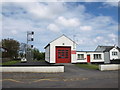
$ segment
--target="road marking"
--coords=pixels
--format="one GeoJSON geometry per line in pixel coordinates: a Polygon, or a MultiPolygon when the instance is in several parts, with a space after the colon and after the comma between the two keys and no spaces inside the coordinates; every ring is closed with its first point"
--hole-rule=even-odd
{"type": "Polygon", "coordinates": [[[33,81],[34,82],[45,81],[58,81],[58,80],[46,79],[41,79],[33,81]]]}
{"type": "Polygon", "coordinates": [[[63,79],[63,81],[76,81],[83,80],[87,80],[89,78],[69,78],[67,79],[63,79]]]}
{"type": "Polygon", "coordinates": [[[63,79],[63,81],[67,81],[67,79],[63,79]]]}
{"type": "Polygon", "coordinates": [[[87,80],[89,78],[84,78],[81,80],[87,80]]]}
{"type": "MultiPolygon", "coordinates": [[[[76,81],[83,80],[87,80],[89,78],[70,78],[68,79],[61,79],[61,80],[66,82],[67,81],[76,81]]],[[[39,80],[35,80],[30,82],[25,82],[28,83],[33,83],[43,81],[61,81],[59,80],[47,79],[37,79],[39,80]]],[[[18,80],[10,79],[3,79],[1,80],[0,81],[10,81],[18,83],[26,83],[18,80]]]]}
{"type": "Polygon", "coordinates": [[[11,79],[4,79],[0,81],[10,81],[20,83],[25,83],[17,80],[11,79]]]}

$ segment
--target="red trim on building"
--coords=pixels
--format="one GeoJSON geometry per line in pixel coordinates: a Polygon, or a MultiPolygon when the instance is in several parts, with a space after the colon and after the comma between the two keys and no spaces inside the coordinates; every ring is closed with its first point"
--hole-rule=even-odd
{"type": "Polygon", "coordinates": [[[72,50],[71,53],[72,54],[76,54],[76,50],[72,50]]]}

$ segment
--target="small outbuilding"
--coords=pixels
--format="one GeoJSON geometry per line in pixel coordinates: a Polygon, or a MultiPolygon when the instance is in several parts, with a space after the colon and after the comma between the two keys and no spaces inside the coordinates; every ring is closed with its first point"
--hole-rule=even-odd
{"type": "Polygon", "coordinates": [[[120,48],[117,46],[116,45],[112,46],[101,46],[99,45],[96,49],[95,51],[100,51],[104,53],[104,63],[110,63],[116,61],[117,59],[120,64],[120,48]]]}
{"type": "Polygon", "coordinates": [[[76,43],[65,35],[63,33],[63,35],[57,38],[49,43],[48,44],[45,48],[45,61],[51,63],[76,63],[76,59],[77,61],[76,56],[76,43]]]}

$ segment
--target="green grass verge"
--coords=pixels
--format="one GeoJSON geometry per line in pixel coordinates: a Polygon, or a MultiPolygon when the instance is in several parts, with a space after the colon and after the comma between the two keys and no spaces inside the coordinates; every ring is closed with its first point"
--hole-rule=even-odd
{"type": "Polygon", "coordinates": [[[45,62],[45,60],[38,60],[41,62],[45,62]]]}
{"type": "Polygon", "coordinates": [[[45,60],[31,60],[34,62],[45,62],[45,60]]]}
{"type": "Polygon", "coordinates": [[[98,70],[99,69],[99,65],[93,64],[77,64],[75,65],[82,68],[91,69],[98,70]]]}
{"type": "Polygon", "coordinates": [[[3,62],[5,63],[0,63],[0,65],[12,65],[17,63],[21,61],[19,60],[11,60],[13,61],[3,62]]]}

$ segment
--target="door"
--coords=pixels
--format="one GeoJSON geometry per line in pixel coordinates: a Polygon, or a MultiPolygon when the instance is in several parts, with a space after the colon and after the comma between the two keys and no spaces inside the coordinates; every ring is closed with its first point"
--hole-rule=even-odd
{"type": "Polygon", "coordinates": [[[90,63],[90,55],[87,55],[87,62],[90,63]]]}
{"type": "Polygon", "coordinates": [[[71,61],[71,47],[56,47],[56,63],[70,63],[71,61]]]}

